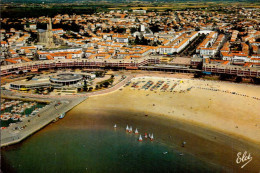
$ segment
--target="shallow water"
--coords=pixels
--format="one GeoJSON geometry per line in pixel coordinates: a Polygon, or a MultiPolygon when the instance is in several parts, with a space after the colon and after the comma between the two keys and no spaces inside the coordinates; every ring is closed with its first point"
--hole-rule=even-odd
{"type": "Polygon", "coordinates": [[[103,172],[189,172],[255,172],[258,168],[255,167],[259,159],[256,155],[259,150],[255,150],[248,145],[232,138],[213,132],[207,130],[189,126],[182,123],[166,120],[159,116],[158,117],[150,115],[147,117],[137,112],[127,112],[89,109],[85,109],[84,112],[73,109],[62,119],[55,123],[49,125],[40,131],[25,140],[19,144],[3,148],[2,151],[2,165],[7,172],[103,172]],[[242,169],[235,162],[236,152],[245,150],[252,153],[254,158],[252,162],[242,169]],[[155,139],[153,142],[144,139],[144,142],[137,142],[138,135],[126,133],[125,128],[126,124],[133,126],[133,131],[137,127],[141,135],[145,132],[154,134],[155,139]],[[208,132],[206,139],[196,134],[208,132]],[[183,140],[188,141],[184,148],[180,146],[183,140]],[[192,129],[193,134],[181,129],[192,129]],[[115,122],[118,127],[115,131],[113,127],[115,122]],[[180,157],[180,153],[185,154],[180,157]],[[169,152],[164,155],[163,152],[169,152]]]}
{"type": "Polygon", "coordinates": [[[138,135],[126,133],[123,128],[117,128],[116,130],[111,126],[94,126],[93,128],[83,129],[69,129],[63,128],[49,131],[42,133],[40,132],[18,145],[6,148],[2,153],[4,157],[5,161],[7,161],[12,171],[17,172],[91,172],[210,172],[212,171],[217,172],[220,170],[215,166],[202,161],[195,157],[185,152],[184,155],[180,156],[181,151],[177,151],[157,141],[152,142],[148,139],[144,139],[143,142],[138,142],[138,135]],[[168,152],[167,154],[163,154],[163,152],[168,152]]]}

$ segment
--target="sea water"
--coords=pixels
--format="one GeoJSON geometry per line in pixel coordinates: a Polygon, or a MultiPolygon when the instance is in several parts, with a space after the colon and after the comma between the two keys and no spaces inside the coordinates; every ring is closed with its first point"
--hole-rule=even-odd
{"type": "Polygon", "coordinates": [[[220,172],[221,170],[215,165],[205,162],[190,154],[175,150],[172,146],[166,145],[157,140],[151,141],[143,137],[143,141],[139,143],[138,139],[139,135],[131,134],[125,132],[124,128],[119,125],[117,129],[114,129],[112,124],[100,126],[96,125],[91,128],[74,129],[63,127],[45,131],[41,131],[19,144],[2,149],[2,165],[10,172],[22,172],[26,173],[39,172],[89,172],[99,172],[103,173],[110,172],[160,172],[209,172],[220,172]]]}

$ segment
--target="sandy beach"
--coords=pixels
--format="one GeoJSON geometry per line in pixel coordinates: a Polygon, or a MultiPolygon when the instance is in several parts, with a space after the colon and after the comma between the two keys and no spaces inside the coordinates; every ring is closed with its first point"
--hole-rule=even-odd
{"type": "Polygon", "coordinates": [[[238,84],[223,82],[191,80],[183,79],[159,78],[153,78],[147,77],[145,78],[136,78],[132,79],[132,82],[153,80],[155,84],[158,80],[170,81],[170,85],[176,83],[177,85],[174,89],[175,92],[162,92],[158,90],[154,91],[139,89],[134,89],[129,86],[120,91],[100,96],[95,96],[82,103],[91,107],[92,106],[99,110],[106,109],[129,111],[137,111],[142,112],[145,114],[153,113],[165,116],[172,119],[177,119],[209,128],[246,139],[260,144],[260,120],[259,118],[260,114],[257,108],[260,107],[260,100],[253,99],[252,97],[260,98],[260,87],[252,85],[238,84]],[[190,91],[186,91],[186,89],[194,86],[190,91]],[[229,92],[235,92],[238,94],[233,94],[229,92]],[[214,91],[215,88],[221,91],[214,91]],[[101,104],[101,108],[97,107],[101,104]]]}
{"type": "Polygon", "coordinates": [[[260,123],[258,107],[260,107],[260,91],[259,86],[222,82],[187,79],[165,78],[167,77],[141,77],[132,79],[130,85],[108,94],[91,97],[69,112],[67,118],[71,120],[67,127],[74,128],[86,128],[85,123],[90,123],[88,119],[99,114],[106,115],[104,119],[100,121],[122,124],[122,129],[129,122],[137,125],[144,130],[153,130],[156,137],[167,143],[173,143],[180,145],[183,140],[187,140],[189,144],[186,150],[207,160],[213,160],[218,163],[238,172],[243,172],[246,170],[255,172],[260,169],[257,163],[260,161],[260,132],[260,123]],[[239,151],[243,153],[245,151],[250,152],[253,157],[253,159],[249,166],[241,169],[239,164],[236,163],[236,156],[239,151]],[[157,90],[150,91],[151,86],[148,90],[141,89],[149,81],[153,81],[155,85],[159,81],[165,81],[157,90]],[[165,83],[169,83],[169,87],[164,93],[161,89],[165,83]],[[132,83],[140,81],[137,88],[131,87],[132,83]],[[72,121],[76,113],[80,121],[72,121]],[[174,84],[176,85],[171,93],[169,90],[174,84]]]}

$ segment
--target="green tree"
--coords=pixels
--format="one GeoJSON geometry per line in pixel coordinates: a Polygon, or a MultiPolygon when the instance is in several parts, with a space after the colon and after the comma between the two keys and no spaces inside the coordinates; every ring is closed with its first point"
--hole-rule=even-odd
{"type": "Polygon", "coordinates": [[[135,40],[135,44],[139,44],[140,42],[140,40],[138,36],[136,36],[135,40]]]}
{"type": "Polygon", "coordinates": [[[106,88],[111,84],[107,81],[105,82],[104,83],[104,87],[106,88]]]}

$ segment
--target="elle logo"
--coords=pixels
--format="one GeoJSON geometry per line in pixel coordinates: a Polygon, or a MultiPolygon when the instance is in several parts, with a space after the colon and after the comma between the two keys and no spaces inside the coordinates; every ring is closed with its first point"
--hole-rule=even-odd
{"type": "Polygon", "coordinates": [[[243,154],[243,156],[241,152],[238,152],[237,155],[236,163],[239,164],[240,163],[244,163],[241,167],[241,168],[245,167],[248,163],[252,161],[253,158],[251,157],[250,152],[247,156],[247,152],[246,150],[243,154]]]}

